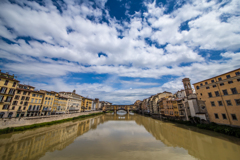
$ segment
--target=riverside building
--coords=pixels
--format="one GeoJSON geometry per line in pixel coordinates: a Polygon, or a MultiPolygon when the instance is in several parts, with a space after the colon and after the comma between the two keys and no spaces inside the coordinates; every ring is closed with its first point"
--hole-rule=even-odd
{"type": "Polygon", "coordinates": [[[76,95],[76,90],[73,90],[73,92],[59,92],[60,95],[68,98],[67,104],[67,108],[66,112],[69,113],[77,113],[81,112],[81,110],[82,96],[77,94],[76,95]]]}
{"type": "Polygon", "coordinates": [[[35,87],[28,85],[22,84],[18,84],[15,92],[13,100],[12,100],[10,108],[12,108],[12,110],[14,110],[12,118],[13,117],[23,117],[27,115],[27,112],[30,100],[30,96],[32,92],[33,90],[34,92],[35,87]]]}
{"type": "Polygon", "coordinates": [[[236,126],[240,126],[240,68],[214,77],[193,84],[199,100],[201,100],[205,101],[210,120],[212,122],[214,122],[220,124],[236,126]]]}
{"type": "Polygon", "coordinates": [[[11,103],[16,89],[17,85],[19,82],[20,81],[16,80],[14,75],[10,75],[8,72],[4,73],[0,71],[0,118],[8,117],[11,118],[16,111],[17,108],[13,107],[11,107],[11,103]]]}
{"type": "Polygon", "coordinates": [[[54,106],[55,95],[57,92],[52,91],[40,90],[40,92],[44,94],[43,100],[42,101],[41,114],[42,116],[47,115],[48,115],[52,114],[53,104],[54,106]]]}

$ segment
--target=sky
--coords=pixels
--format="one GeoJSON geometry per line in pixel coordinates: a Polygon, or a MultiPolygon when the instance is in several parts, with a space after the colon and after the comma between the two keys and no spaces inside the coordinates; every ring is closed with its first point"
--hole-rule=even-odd
{"type": "Polygon", "coordinates": [[[91,98],[98,98],[102,101],[108,101],[114,104],[133,104],[137,99],[141,100],[157,93],[168,91],[174,93],[183,88],[181,79],[188,77],[194,83],[235,69],[240,68],[240,0],[235,0],[106,0],[0,0],[0,70],[16,75],[22,84],[28,84],[40,89],[71,92],[75,89],[78,94],[91,98]]]}

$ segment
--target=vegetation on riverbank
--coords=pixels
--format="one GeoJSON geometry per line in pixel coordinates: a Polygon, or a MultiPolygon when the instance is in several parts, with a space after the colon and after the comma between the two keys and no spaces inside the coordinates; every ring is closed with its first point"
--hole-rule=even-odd
{"type": "Polygon", "coordinates": [[[201,124],[200,121],[196,120],[197,121],[186,121],[178,120],[168,119],[168,121],[176,123],[184,124],[185,125],[192,126],[202,129],[210,130],[215,132],[222,133],[227,135],[232,136],[239,138],[240,138],[240,128],[237,128],[225,125],[220,125],[215,123],[205,124],[201,124]]]}
{"type": "Polygon", "coordinates": [[[83,115],[76,117],[65,119],[49,122],[40,123],[26,126],[16,127],[9,127],[4,129],[0,129],[0,134],[5,134],[14,132],[19,131],[24,131],[30,129],[42,127],[51,125],[61,123],[70,121],[80,119],[86,118],[92,116],[103,114],[105,113],[101,112],[97,112],[99,113],[94,113],[86,115],[83,115]]]}

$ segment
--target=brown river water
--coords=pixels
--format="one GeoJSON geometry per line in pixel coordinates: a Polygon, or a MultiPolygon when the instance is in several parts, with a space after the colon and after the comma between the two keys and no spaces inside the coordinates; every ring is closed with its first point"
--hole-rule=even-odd
{"type": "Polygon", "coordinates": [[[143,159],[150,160],[188,160],[192,159],[209,160],[240,160],[240,139],[209,131],[186,126],[182,125],[169,123],[135,114],[127,114],[123,115],[115,114],[106,114],[91,118],[54,125],[10,134],[0,135],[0,160],[64,160],[68,159],[79,160],[79,159],[86,160],[139,160],[143,159]]]}

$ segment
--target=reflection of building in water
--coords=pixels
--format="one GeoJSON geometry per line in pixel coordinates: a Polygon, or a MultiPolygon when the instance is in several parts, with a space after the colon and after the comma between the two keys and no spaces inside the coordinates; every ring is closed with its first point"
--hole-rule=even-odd
{"type": "Polygon", "coordinates": [[[49,151],[62,150],[73,142],[75,138],[85,133],[91,129],[95,129],[102,121],[100,116],[98,117],[81,121],[65,123],[48,127],[46,127],[19,133],[20,134],[13,134],[3,135],[4,138],[0,138],[0,160],[11,160],[15,159],[22,160],[34,159],[38,159],[44,155],[45,153],[49,151]],[[5,138],[4,136],[11,136],[5,138]]]}
{"type": "Polygon", "coordinates": [[[222,138],[228,136],[216,137],[222,135],[213,132],[209,132],[208,133],[213,135],[208,135],[198,132],[207,132],[206,130],[201,130],[194,128],[191,130],[187,127],[180,125],[176,126],[170,123],[165,123],[158,120],[155,120],[151,118],[146,118],[144,119],[140,118],[136,118],[136,123],[144,126],[146,130],[154,136],[158,140],[162,141],[166,145],[170,147],[177,147],[187,149],[188,153],[196,158],[204,160],[211,160],[215,159],[222,160],[234,160],[239,159],[240,147],[239,145],[240,143],[236,144],[235,138],[229,137],[230,139],[224,139],[222,138]],[[232,139],[232,143],[228,142],[232,139]],[[216,154],[220,152],[222,154],[216,154]],[[196,131],[193,130],[196,129],[196,131]]]}
{"type": "Polygon", "coordinates": [[[13,160],[17,159],[21,160],[38,159],[46,154],[46,152],[52,152],[56,150],[61,150],[65,148],[73,142],[75,138],[87,132],[91,129],[95,129],[101,123],[109,121],[135,121],[139,125],[144,126],[146,130],[154,136],[158,140],[159,140],[167,146],[172,147],[184,148],[191,155],[198,159],[205,160],[211,160],[215,159],[222,160],[232,160],[239,159],[240,147],[240,140],[236,142],[238,139],[226,136],[212,132],[210,132],[203,130],[199,130],[195,128],[190,129],[181,125],[175,125],[170,123],[166,123],[150,118],[137,115],[130,115],[132,114],[122,115],[113,114],[111,115],[104,115],[94,118],[80,121],[65,123],[48,127],[39,128],[35,130],[31,130],[14,134],[8,134],[0,136],[0,160],[13,160]]]}

